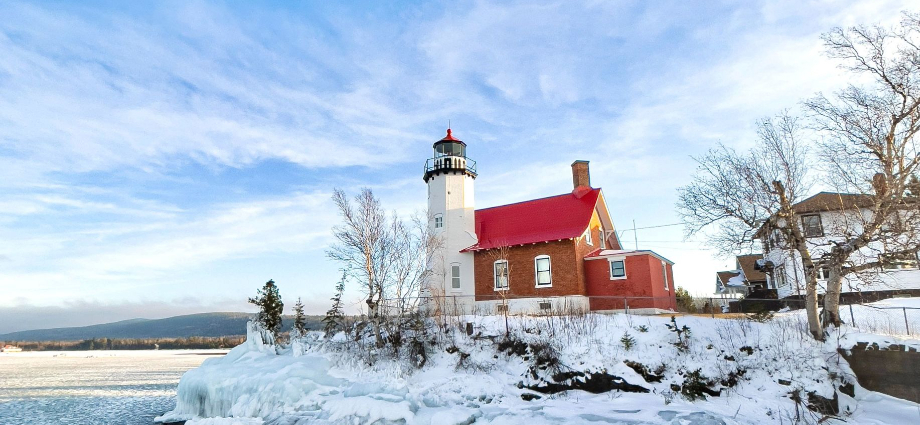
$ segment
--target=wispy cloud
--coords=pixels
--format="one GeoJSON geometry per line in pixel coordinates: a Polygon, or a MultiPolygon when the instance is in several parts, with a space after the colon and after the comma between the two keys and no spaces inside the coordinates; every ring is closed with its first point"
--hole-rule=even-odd
{"type": "MultiPolygon", "coordinates": [[[[741,146],[752,143],[754,118],[773,114],[818,91],[832,91],[843,83],[840,71],[823,57],[819,34],[833,26],[895,21],[910,2],[757,2],[753,3],[613,2],[493,3],[473,1],[442,5],[220,5],[203,2],[161,4],[152,10],[134,10],[124,5],[97,6],[4,4],[0,33],[0,306],[57,304],[91,299],[103,304],[178,298],[186,291],[203,300],[244,299],[265,274],[298,282],[290,292],[325,301],[338,269],[322,256],[336,215],[327,198],[330,188],[372,186],[390,207],[403,213],[424,207],[425,193],[419,168],[449,118],[479,164],[478,205],[488,206],[569,191],[569,164],[576,159],[591,160],[594,185],[603,186],[615,220],[621,229],[638,217],[641,225],[674,223],[675,190],[694,171],[691,157],[718,142],[741,146]]],[[[677,282],[696,292],[710,291],[711,272],[724,264],[697,245],[665,245],[657,251],[677,262],[677,282]]],[[[639,234],[650,240],[680,240],[677,227],[639,234]]]]}

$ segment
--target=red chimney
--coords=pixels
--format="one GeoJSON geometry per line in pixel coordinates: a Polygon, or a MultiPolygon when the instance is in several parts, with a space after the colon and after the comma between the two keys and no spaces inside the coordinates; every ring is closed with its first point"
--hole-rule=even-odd
{"type": "Polygon", "coordinates": [[[578,189],[580,187],[591,187],[588,161],[580,160],[575,160],[570,167],[572,167],[573,183],[574,189],[578,189]]]}

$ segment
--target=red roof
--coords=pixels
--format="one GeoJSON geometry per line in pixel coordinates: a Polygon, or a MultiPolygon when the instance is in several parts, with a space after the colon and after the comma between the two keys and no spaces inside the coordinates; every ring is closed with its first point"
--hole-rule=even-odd
{"type": "Polygon", "coordinates": [[[462,251],[484,250],[505,246],[510,246],[574,238],[581,236],[588,227],[597,203],[600,189],[579,188],[571,193],[474,211],[478,243],[462,251]]]}
{"type": "Polygon", "coordinates": [[[460,140],[453,137],[452,134],[450,127],[449,129],[448,127],[446,136],[439,141],[460,141],[460,140]]]}

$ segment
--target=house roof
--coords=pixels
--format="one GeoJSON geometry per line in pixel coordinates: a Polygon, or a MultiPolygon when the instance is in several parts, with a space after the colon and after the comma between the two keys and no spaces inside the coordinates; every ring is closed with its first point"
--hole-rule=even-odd
{"type": "Polygon", "coordinates": [[[870,206],[873,198],[869,195],[828,192],[820,192],[808,198],[793,205],[794,211],[799,214],[815,212],[845,210],[870,206]]]}
{"type": "Polygon", "coordinates": [[[733,270],[731,271],[723,271],[717,272],[717,277],[723,286],[727,286],[730,280],[735,277],[740,276],[741,272],[737,270],[733,270]]]}
{"type": "Polygon", "coordinates": [[[504,246],[510,246],[575,238],[581,236],[587,228],[596,207],[601,189],[593,188],[578,188],[571,193],[506,205],[482,209],[475,211],[475,224],[478,242],[462,251],[464,252],[491,249],[504,246]]]}
{"type": "Polygon", "coordinates": [[[763,254],[752,254],[748,255],[736,256],[736,261],[739,268],[744,274],[745,278],[748,282],[759,282],[767,280],[766,274],[762,271],[757,269],[756,265],[757,261],[763,259],[763,254]]]}
{"type": "MultiPolygon", "coordinates": [[[[820,192],[793,205],[793,209],[796,214],[804,214],[831,211],[852,210],[858,208],[868,207],[872,205],[873,199],[870,195],[832,192],[820,192]]],[[[755,238],[763,237],[763,233],[769,230],[769,220],[765,220],[755,234],[755,238]]]]}
{"type": "Polygon", "coordinates": [[[673,265],[673,261],[666,258],[651,250],[617,250],[613,249],[605,250],[598,249],[591,252],[584,257],[585,260],[590,260],[600,258],[616,257],[647,254],[658,258],[673,265]]]}

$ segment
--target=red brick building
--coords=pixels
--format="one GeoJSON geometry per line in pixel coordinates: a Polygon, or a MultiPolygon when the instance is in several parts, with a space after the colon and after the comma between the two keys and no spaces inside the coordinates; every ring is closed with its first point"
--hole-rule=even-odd
{"type": "Polygon", "coordinates": [[[474,161],[466,156],[466,144],[452,136],[449,129],[447,136],[434,144],[434,157],[426,163],[425,181],[429,186],[429,209],[432,213],[431,229],[444,238],[444,251],[431,260],[439,272],[428,286],[431,294],[442,294],[483,311],[507,307],[511,312],[532,312],[546,309],[613,310],[644,310],[652,312],[676,309],[672,263],[650,250],[622,250],[602,190],[591,187],[588,161],[576,161],[572,164],[573,191],[565,194],[478,210],[473,210],[473,182],[477,175],[474,161]]]}
{"type": "Polygon", "coordinates": [[[478,242],[463,251],[474,253],[475,300],[479,302],[513,299],[519,310],[530,310],[550,300],[550,307],[573,307],[594,310],[654,309],[671,310],[676,307],[673,288],[672,262],[653,252],[645,250],[633,251],[623,250],[618,239],[601,189],[590,187],[588,161],[576,161],[572,166],[574,191],[565,194],[475,211],[475,223],[478,242]]]}

